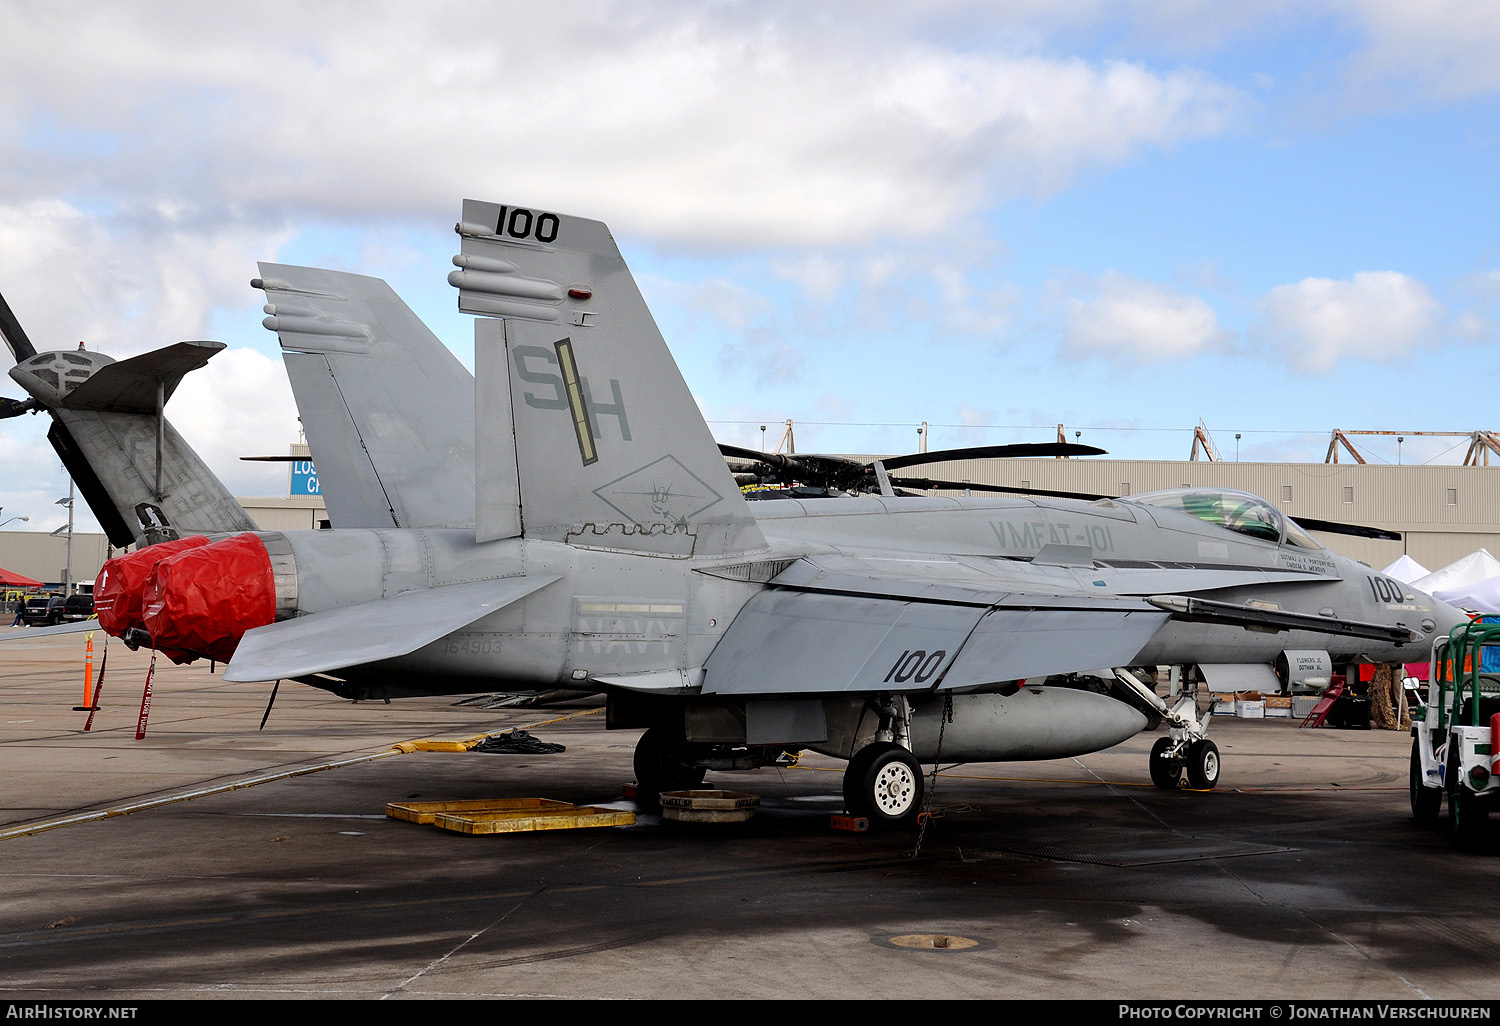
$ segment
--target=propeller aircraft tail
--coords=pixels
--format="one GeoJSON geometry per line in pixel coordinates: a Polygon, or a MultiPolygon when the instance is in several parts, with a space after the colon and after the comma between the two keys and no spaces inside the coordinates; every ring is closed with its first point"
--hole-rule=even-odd
{"type": "Polygon", "coordinates": [[[187,372],[200,368],[225,345],[219,342],[185,341],[120,361],[89,350],[26,353],[30,345],[20,346],[7,334],[19,362],[9,373],[31,396],[34,407],[47,410],[53,421],[48,437],[114,546],[145,545],[177,537],[177,529],[214,533],[256,530],[255,525],[240,504],[164,417],[163,407],[187,372]]]}

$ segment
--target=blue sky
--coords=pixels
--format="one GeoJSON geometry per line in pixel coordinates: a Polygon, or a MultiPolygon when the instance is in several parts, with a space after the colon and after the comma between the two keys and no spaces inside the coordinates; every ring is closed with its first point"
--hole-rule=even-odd
{"type": "MultiPolygon", "coordinates": [[[[468,363],[473,329],[445,281],[464,195],[601,218],[611,225],[716,435],[749,446],[793,418],[801,451],[910,451],[925,420],[933,447],[1050,438],[1059,422],[1122,458],[1186,458],[1200,418],[1227,455],[1238,431],[1242,459],[1321,460],[1331,428],[1453,432],[1492,427],[1500,280],[1496,169],[1500,164],[1500,6],[1457,0],[1252,0],[1231,5],[1195,0],[840,3],[323,4],[312,10],[275,2],[227,12],[184,3],[0,3],[0,288],[40,348],[88,345],[122,357],[180,338],[219,337],[231,348],[183,386],[168,408],[174,422],[242,495],[284,491],[284,470],[239,464],[237,455],[281,450],[296,437],[295,410],[250,280],[257,260],[342,267],[385,278],[468,363]]],[[[0,517],[28,513],[33,530],[59,526],[66,483],[37,418],[0,422],[0,517]]],[[[1411,437],[1401,458],[1457,462],[1461,440],[1411,437]]],[[[1394,442],[1370,441],[1369,457],[1395,461],[1394,442]]]]}

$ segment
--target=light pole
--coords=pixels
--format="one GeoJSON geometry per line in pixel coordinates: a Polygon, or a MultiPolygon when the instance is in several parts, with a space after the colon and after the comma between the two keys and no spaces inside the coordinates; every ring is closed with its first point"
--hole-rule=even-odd
{"type": "Polygon", "coordinates": [[[54,535],[66,532],[67,545],[66,552],[66,565],[64,569],[64,593],[70,596],[73,592],[72,581],[74,518],[74,484],[70,476],[69,483],[70,489],[67,497],[57,500],[56,504],[64,506],[68,509],[68,521],[65,526],[50,533],[54,535]]]}
{"type": "Polygon", "coordinates": [[[0,527],[17,520],[25,522],[29,522],[29,516],[23,515],[17,515],[0,522],[0,527]]]}
{"type": "Polygon", "coordinates": [[[1238,432],[1235,434],[1236,446],[1236,462],[1239,462],[1240,457],[1239,454],[1239,444],[1242,434],[1238,432]]]}
{"type": "Polygon", "coordinates": [[[1401,450],[1402,443],[1404,442],[1404,436],[1398,436],[1398,465],[1401,465],[1402,461],[1401,450]]]}

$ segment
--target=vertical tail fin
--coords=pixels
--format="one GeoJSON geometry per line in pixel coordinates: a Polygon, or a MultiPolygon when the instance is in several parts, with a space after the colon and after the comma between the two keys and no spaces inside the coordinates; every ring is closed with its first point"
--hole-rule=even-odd
{"type": "Polygon", "coordinates": [[[267,293],[265,328],[276,331],[331,520],[336,527],[470,527],[474,525],[474,379],[464,367],[386,283],[380,279],[331,270],[260,263],[261,276],[251,284],[267,293]]]}
{"type": "Polygon", "coordinates": [[[513,206],[466,200],[458,227],[463,247],[448,281],[459,289],[460,310],[503,320],[476,324],[476,443],[479,538],[496,537],[518,523],[525,535],[579,545],[677,557],[714,557],[763,549],[766,545],[607,227],[601,222],[513,206]]]}

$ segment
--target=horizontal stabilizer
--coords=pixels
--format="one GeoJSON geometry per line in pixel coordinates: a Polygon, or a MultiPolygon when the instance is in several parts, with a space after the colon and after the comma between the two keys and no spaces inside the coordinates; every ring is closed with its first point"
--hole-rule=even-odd
{"type": "Polygon", "coordinates": [[[298,677],[377,662],[406,655],[561,579],[556,575],[516,577],[407,592],[394,597],[307,615],[257,628],[246,633],[224,673],[226,682],[264,681],[298,677]]]}
{"type": "Polygon", "coordinates": [[[85,381],[67,393],[62,405],[69,409],[154,415],[157,410],[159,382],[162,403],[169,399],[185,375],[206,365],[209,359],[227,347],[224,343],[213,341],[184,341],[101,367],[85,381]]]}

